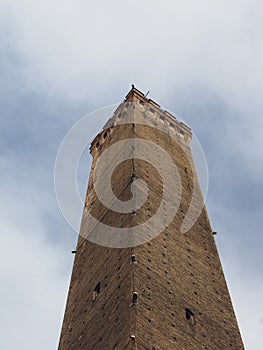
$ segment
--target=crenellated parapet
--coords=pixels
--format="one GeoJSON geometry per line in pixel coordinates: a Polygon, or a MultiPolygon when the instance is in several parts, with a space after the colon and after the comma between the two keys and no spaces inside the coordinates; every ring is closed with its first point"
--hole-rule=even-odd
{"type": "Polygon", "coordinates": [[[93,141],[91,145],[91,153],[93,153],[94,146],[98,148],[100,146],[105,142],[105,135],[112,132],[112,130],[115,126],[123,124],[141,124],[150,126],[159,129],[172,137],[185,148],[188,148],[192,137],[192,133],[191,128],[184,123],[176,119],[176,117],[166,110],[162,109],[159,104],[152,100],[147,98],[144,94],[133,86],[127,95],[124,100],[115,111],[113,115],[104,126],[102,131],[93,141]]]}

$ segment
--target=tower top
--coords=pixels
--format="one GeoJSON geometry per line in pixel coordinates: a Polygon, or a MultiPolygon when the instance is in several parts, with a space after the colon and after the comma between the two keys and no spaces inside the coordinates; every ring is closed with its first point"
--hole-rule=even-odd
{"type": "MultiPolygon", "coordinates": [[[[163,111],[158,103],[157,103],[151,99],[149,99],[146,97],[149,92],[146,94],[145,94],[138,89],[136,88],[135,87],[133,83],[131,89],[126,96],[124,102],[146,102],[153,106],[153,107],[158,108],[163,111]]],[[[175,117],[171,115],[174,119],[175,117]]],[[[170,112],[164,111],[168,113],[170,112]]]]}
{"type": "MultiPolygon", "coordinates": [[[[183,142],[189,143],[192,137],[192,132],[190,127],[183,122],[179,121],[175,116],[166,110],[162,109],[158,103],[151,99],[147,98],[147,94],[145,94],[138,89],[132,84],[130,90],[123,101],[117,108],[114,112],[114,114],[106,123],[103,128],[103,131],[108,128],[112,127],[118,124],[123,124],[123,117],[128,115],[127,108],[133,103],[135,108],[135,106],[140,106],[140,111],[139,113],[142,117],[143,111],[148,115],[147,119],[147,123],[155,127],[158,125],[162,128],[166,128],[169,129],[169,132],[174,133],[177,135],[179,142],[183,142]]],[[[92,141],[91,147],[92,149],[93,144],[97,142],[97,137],[98,139],[100,134],[92,141]]],[[[140,122],[144,123],[145,121],[142,122],[141,118],[137,118],[136,122],[140,123],[140,122]]],[[[127,123],[127,117],[126,120],[127,123]]]]}
{"type": "Polygon", "coordinates": [[[150,103],[154,105],[155,106],[160,108],[160,105],[158,104],[154,101],[146,97],[150,91],[149,91],[145,94],[138,89],[136,88],[135,87],[133,83],[131,86],[132,87],[131,89],[126,96],[124,101],[127,102],[133,102],[142,101],[150,103]]]}
{"type": "Polygon", "coordinates": [[[161,114],[165,115],[165,118],[170,124],[172,126],[174,122],[177,122],[191,138],[192,133],[190,127],[184,123],[177,120],[176,116],[175,116],[166,110],[162,109],[160,105],[155,101],[149,98],[146,97],[149,92],[145,94],[134,86],[132,83],[131,87],[132,87],[126,96],[124,100],[124,104],[126,102],[138,102],[145,103],[149,104],[149,105],[153,112],[161,113],[161,114]]]}

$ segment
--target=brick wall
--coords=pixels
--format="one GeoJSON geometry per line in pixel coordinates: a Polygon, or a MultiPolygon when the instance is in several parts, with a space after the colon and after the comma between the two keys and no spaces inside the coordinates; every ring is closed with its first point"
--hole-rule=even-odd
{"type": "MultiPolygon", "coordinates": [[[[171,117],[162,124],[164,132],[153,125],[140,125],[136,123],[121,124],[115,115],[93,142],[91,149],[93,160],[81,228],[81,234],[78,244],[61,335],[59,350],[106,350],[113,349],[168,350],[231,349],[239,350],[244,349],[220,262],[209,221],[205,208],[192,228],[187,233],[181,233],[181,226],[190,204],[193,192],[193,183],[196,179],[189,146],[190,136],[188,129],[176,122],[177,140],[169,137],[171,117]],[[163,195],[162,180],[157,170],[149,163],[136,159],[127,160],[119,165],[112,178],[113,193],[120,199],[129,200],[132,196],[131,191],[132,175],[145,181],[150,189],[146,203],[134,214],[113,212],[104,206],[97,198],[93,185],[93,171],[97,160],[104,150],[117,141],[134,137],[151,141],[165,149],[176,165],[180,175],[182,190],[180,207],[175,217],[158,236],[146,243],[138,246],[118,249],[100,246],[84,238],[88,236],[86,218],[88,212],[105,224],[116,227],[130,227],[132,237],[133,227],[147,221],[159,208],[163,195]],[[134,292],[138,293],[136,305],[131,305],[134,292]],[[137,263],[132,265],[131,258],[134,253],[137,263]],[[99,293],[94,292],[99,283],[99,293]],[[185,132],[180,135],[180,127],[185,132]],[[135,340],[130,337],[135,335],[135,340]]],[[[142,101],[144,97],[134,90],[128,97],[128,101],[142,101]]],[[[131,113],[141,117],[140,108],[138,103],[131,113]]],[[[152,154],[158,161],[162,167],[161,155],[157,153],[152,154]]],[[[146,227],[145,235],[152,227],[146,227]]],[[[153,111],[151,118],[156,121],[153,111]]],[[[122,106],[118,113],[126,107],[122,106]]],[[[158,104],[155,109],[158,113],[158,104]]]]}

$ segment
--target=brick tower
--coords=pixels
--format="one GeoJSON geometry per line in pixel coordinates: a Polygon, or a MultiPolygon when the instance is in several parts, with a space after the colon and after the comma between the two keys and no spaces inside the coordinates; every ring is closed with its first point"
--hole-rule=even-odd
{"type": "Polygon", "coordinates": [[[207,349],[211,350],[244,349],[206,210],[202,203],[202,198],[191,155],[190,144],[192,134],[190,129],[153,101],[147,98],[133,86],[124,101],[118,108],[92,143],[90,149],[93,159],[82,221],[59,346],[59,350],[123,350],[127,349],[152,350],[192,350],[207,349]],[[113,152],[104,162],[109,169],[115,158],[120,162],[111,175],[111,188],[116,198],[124,203],[132,201],[133,210],[121,212],[101,202],[95,189],[97,183],[101,183],[102,193],[106,190],[106,172],[95,173],[95,168],[104,153],[119,142],[127,139],[131,141],[113,152]],[[161,149],[165,151],[176,166],[181,183],[165,192],[166,183],[173,183],[175,176],[164,161],[161,149]],[[140,147],[144,153],[146,148],[135,142],[138,139],[156,146],[147,154],[153,159],[148,161],[135,154],[140,147]],[[141,178],[147,186],[148,192],[139,181],[136,192],[132,192],[132,183],[141,178]],[[138,205],[140,190],[146,196],[143,205],[138,205]],[[158,215],[164,195],[166,199],[161,219],[158,215]],[[178,205],[171,203],[174,197],[179,197],[178,205]],[[112,226],[121,230],[110,234],[112,226]],[[90,225],[90,214],[97,220],[90,225]],[[157,214],[156,222],[148,219],[157,214]],[[176,207],[175,216],[170,215],[176,207]],[[128,156],[121,157],[126,152],[128,156]]]}

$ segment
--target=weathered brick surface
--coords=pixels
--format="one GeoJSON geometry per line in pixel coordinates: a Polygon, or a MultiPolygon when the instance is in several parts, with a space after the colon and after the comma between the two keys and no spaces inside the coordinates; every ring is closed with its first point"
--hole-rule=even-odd
{"type": "MultiPolygon", "coordinates": [[[[88,350],[130,349],[151,350],[195,350],[204,349],[215,350],[231,349],[240,350],[244,349],[212,233],[205,207],[194,225],[187,233],[181,233],[180,229],[192,198],[195,175],[190,153],[188,128],[175,122],[177,142],[161,131],[149,125],[127,124],[113,126],[114,117],[106,126],[102,133],[94,140],[91,149],[93,160],[82,223],[81,234],[85,237],[87,211],[105,224],[116,227],[130,227],[132,237],[133,227],[146,221],[158,210],[163,196],[162,180],[157,170],[149,163],[137,159],[125,161],[119,165],[112,177],[112,186],[114,194],[121,200],[129,200],[132,195],[130,190],[132,174],[146,182],[150,191],[146,203],[133,215],[126,213],[122,214],[113,212],[101,204],[97,198],[93,185],[93,170],[99,156],[109,146],[120,140],[135,137],[149,140],[161,146],[172,158],[180,174],[182,194],[179,210],[171,223],[167,223],[165,230],[149,242],[132,248],[108,248],[92,243],[80,236],[77,249],[59,346],[59,350],[83,349],[88,350]],[[138,292],[137,306],[131,306],[133,292],[138,292]],[[93,301],[93,290],[100,282],[100,292],[93,301]],[[193,312],[193,317],[187,320],[185,308],[193,312]],[[131,255],[136,254],[137,264],[131,264],[131,255]],[[135,334],[135,342],[130,336],[135,334]],[[180,135],[180,129],[185,133],[180,135]]],[[[141,104],[132,111],[139,118],[150,118],[160,110],[152,103],[153,111],[146,115],[140,112],[141,104]]],[[[134,88],[128,96],[128,101],[145,100],[134,88]]],[[[157,158],[162,166],[162,160],[159,154],[151,155],[157,158]]],[[[166,118],[163,130],[168,127],[166,118]]]]}

